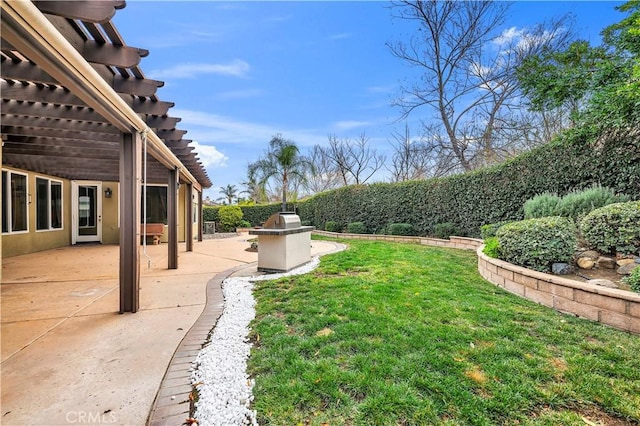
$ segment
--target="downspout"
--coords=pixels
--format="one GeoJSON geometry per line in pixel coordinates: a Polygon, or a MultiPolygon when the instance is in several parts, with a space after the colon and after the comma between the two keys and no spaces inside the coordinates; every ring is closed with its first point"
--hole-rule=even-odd
{"type": "Polygon", "coordinates": [[[147,135],[149,130],[148,128],[141,132],[140,131],[143,141],[143,208],[143,254],[147,259],[148,269],[151,269],[151,258],[147,252],[147,135]]]}

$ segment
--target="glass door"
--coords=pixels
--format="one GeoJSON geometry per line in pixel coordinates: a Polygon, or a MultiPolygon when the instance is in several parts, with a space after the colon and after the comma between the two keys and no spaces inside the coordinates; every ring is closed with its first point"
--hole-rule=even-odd
{"type": "Polygon", "coordinates": [[[72,243],[81,242],[100,242],[102,232],[102,195],[101,191],[102,185],[98,182],[74,182],[73,187],[73,209],[74,213],[73,218],[73,234],[72,243]]]}

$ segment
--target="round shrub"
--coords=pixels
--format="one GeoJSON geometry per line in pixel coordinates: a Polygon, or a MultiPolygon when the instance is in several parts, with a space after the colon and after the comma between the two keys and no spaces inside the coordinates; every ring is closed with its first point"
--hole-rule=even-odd
{"type": "Polygon", "coordinates": [[[613,254],[617,252],[624,254],[637,254],[640,249],[640,201],[615,203],[596,209],[585,216],[580,223],[580,231],[590,247],[606,254],[613,254]]]}
{"type": "Polygon", "coordinates": [[[525,216],[525,219],[539,218],[543,217],[556,216],[557,207],[561,199],[560,197],[554,194],[546,192],[533,197],[526,201],[523,207],[525,216]]]}
{"type": "Polygon", "coordinates": [[[390,235],[408,236],[413,235],[413,228],[411,224],[405,223],[392,223],[387,226],[386,232],[390,235]]]}
{"type": "Polygon", "coordinates": [[[241,220],[239,224],[238,223],[238,227],[243,228],[249,228],[251,227],[251,223],[250,222],[245,220],[241,220]]]}
{"type": "Polygon", "coordinates": [[[496,234],[500,248],[500,258],[508,262],[521,266],[543,272],[550,272],[552,262],[569,262],[574,254],[577,241],[575,225],[571,219],[555,216],[524,220],[507,224],[499,228],[496,234]]]}
{"type": "Polygon", "coordinates": [[[449,222],[444,223],[439,223],[434,226],[434,234],[437,238],[448,239],[452,235],[460,235],[461,233],[459,229],[456,224],[449,222]]]}
{"type": "Polygon", "coordinates": [[[636,267],[631,273],[629,276],[625,277],[622,281],[630,286],[633,291],[640,293],[640,267],[636,267]]]}
{"type": "Polygon", "coordinates": [[[623,195],[616,195],[613,189],[600,186],[593,186],[595,187],[577,191],[573,191],[561,198],[556,208],[556,215],[560,216],[569,217],[577,220],[583,217],[590,212],[598,208],[615,203],[628,201],[630,197],[623,195]]]}
{"type": "Polygon", "coordinates": [[[500,258],[500,245],[497,237],[493,236],[485,239],[485,246],[483,249],[483,253],[492,258],[500,258]]]}
{"type": "Polygon", "coordinates": [[[231,206],[221,206],[218,212],[220,227],[223,232],[231,232],[235,230],[235,228],[239,226],[243,218],[243,213],[241,208],[235,204],[231,206]]]}
{"type": "Polygon", "coordinates": [[[480,229],[481,238],[484,240],[489,239],[487,238],[495,237],[497,230],[502,226],[508,223],[510,223],[513,221],[502,221],[495,223],[482,225],[480,229]]]}
{"type": "Polygon", "coordinates": [[[324,229],[328,232],[340,232],[337,222],[333,221],[326,221],[324,229]]]}
{"type": "Polygon", "coordinates": [[[350,233],[359,234],[363,234],[367,233],[366,226],[363,222],[352,222],[347,225],[347,232],[350,233]]]}

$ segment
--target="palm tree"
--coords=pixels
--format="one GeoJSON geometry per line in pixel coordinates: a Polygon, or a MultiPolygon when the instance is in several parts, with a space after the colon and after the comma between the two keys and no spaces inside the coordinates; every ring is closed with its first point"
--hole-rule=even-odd
{"type": "Polygon", "coordinates": [[[289,183],[293,180],[297,180],[304,183],[306,179],[305,173],[313,167],[306,157],[301,155],[295,142],[283,138],[282,135],[278,134],[272,138],[269,144],[269,149],[264,158],[248,165],[248,172],[249,180],[255,179],[260,185],[265,185],[268,180],[275,179],[282,187],[282,212],[286,211],[286,199],[289,188],[289,183]]]}
{"type": "Polygon", "coordinates": [[[228,204],[231,205],[234,198],[236,198],[238,193],[238,190],[235,185],[228,184],[224,187],[220,187],[220,193],[225,196],[223,197],[219,198],[224,200],[224,199],[228,200],[228,204]]]}

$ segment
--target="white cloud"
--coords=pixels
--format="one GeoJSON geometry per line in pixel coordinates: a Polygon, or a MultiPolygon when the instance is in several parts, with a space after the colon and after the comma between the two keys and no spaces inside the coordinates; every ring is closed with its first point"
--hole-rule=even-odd
{"type": "Polygon", "coordinates": [[[337,33],[329,36],[329,40],[339,40],[348,38],[352,36],[352,34],[350,33],[337,33]]]}
{"type": "Polygon", "coordinates": [[[190,110],[172,109],[172,115],[182,117],[181,126],[189,131],[189,136],[203,143],[214,144],[233,144],[250,146],[260,150],[266,147],[269,140],[275,135],[280,133],[286,138],[291,139],[301,146],[312,146],[316,144],[324,144],[327,140],[327,134],[326,130],[285,128],[275,125],[249,122],[222,115],[190,110]]]}
{"type": "Polygon", "coordinates": [[[373,94],[387,94],[391,93],[396,89],[396,85],[389,84],[391,85],[383,85],[371,86],[366,88],[367,92],[373,94]]]}
{"type": "Polygon", "coordinates": [[[228,159],[224,154],[217,150],[214,146],[201,144],[193,140],[192,144],[195,148],[197,155],[205,168],[210,167],[222,167],[226,166],[226,162],[228,159]]]}
{"type": "Polygon", "coordinates": [[[266,92],[260,89],[245,89],[243,90],[239,90],[223,92],[219,93],[215,95],[216,98],[221,100],[244,99],[253,98],[261,96],[266,92]]]}
{"type": "Polygon", "coordinates": [[[339,131],[345,131],[357,128],[359,128],[371,125],[371,122],[362,121],[348,120],[340,121],[333,123],[332,127],[339,131]]]}
{"type": "Polygon", "coordinates": [[[515,39],[519,39],[523,35],[524,31],[523,29],[518,29],[514,26],[503,31],[501,35],[497,36],[493,41],[493,43],[499,46],[503,46],[511,44],[515,39]]]}
{"type": "Polygon", "coordinates": [[[148,73],[150,78],[159,79],[195,78],[203,74],[213,74],[238,77],[245,77],[249,71],[250,67],[246,61],[237,59],[225,64],[217,64],[195,63],[179,64],[173,67],[161,70],[154,70],[148,73]]]}

